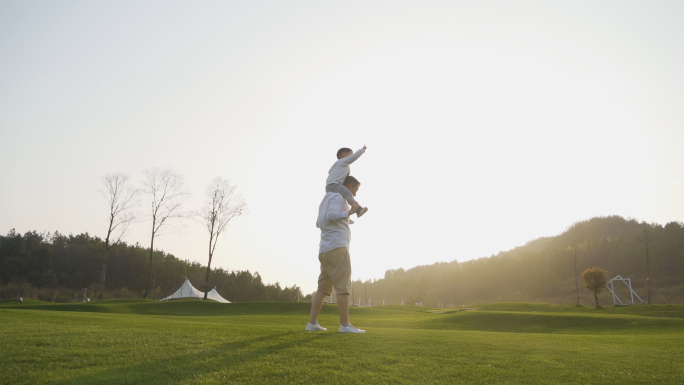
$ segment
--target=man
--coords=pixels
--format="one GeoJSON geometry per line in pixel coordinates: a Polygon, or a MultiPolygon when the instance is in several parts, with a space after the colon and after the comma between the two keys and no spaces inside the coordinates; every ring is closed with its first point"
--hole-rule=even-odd
{"type": "MultiPolygon", "coordinates": [[[[305,326],[307,331],[326,331],[327,329],[318,324],[318,316],[322,307],[325,297],[331,294],[333,287],[336,292],[338,309],[340,320],[339,333],[365,333],[365,331],[354,327],[349,321],[349,297],[351,290],[351,269],[350,256],[348,251],[351,235],[349,227],[349,218],[357,208],[351,209],[341,194],[333,192],[327,192],[320,205],[317,224],[321,231],[321,239],[319,247],[319,258],[321,271],[318,281],[318,288],[313,298],[309,323],[305,326]]],[[[343,184],[355,197],[361,183],[353,176],[347,176],[343,184]]]]}

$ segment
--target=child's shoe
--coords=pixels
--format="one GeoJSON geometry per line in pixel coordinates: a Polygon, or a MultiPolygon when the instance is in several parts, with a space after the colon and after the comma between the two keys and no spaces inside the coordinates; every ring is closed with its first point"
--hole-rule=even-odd
{"type": "Polygon", "coordinates": [[[361,207],[356,211],[357,217],[360,217],[365,214],[368,210],[368,208],[366,207],[361,207]]]}

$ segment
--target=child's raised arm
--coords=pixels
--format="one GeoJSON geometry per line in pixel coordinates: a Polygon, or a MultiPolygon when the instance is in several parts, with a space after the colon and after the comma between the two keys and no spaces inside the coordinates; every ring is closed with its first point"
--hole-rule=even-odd
{"type": "Polygon", "coordinates": [[[360,157],[365,151],[367,147],[364,144],[364,147],[358,150],[351,155],[344,158],[342,158],[338,160],[339,164],[348,165],[352,163],[360,157]]]}

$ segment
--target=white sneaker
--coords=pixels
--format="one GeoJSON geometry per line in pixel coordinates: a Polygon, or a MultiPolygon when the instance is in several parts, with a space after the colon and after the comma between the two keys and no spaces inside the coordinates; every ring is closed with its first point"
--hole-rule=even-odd
{"type": "Polygon", "coordinates": [[[322,327],[319,323],[314,324],[308,323],[307,323],[305,331],[327,331],[327,328],[322,327]]]}
{"type": "Polygon", "coordinates": [[[363,215],[368,211],[368,207],[362,207],[358,209],[356,213],[357,215],[357,217],[361,217],[363,215]]]}
{"type": "Polygon", "coordinates": [[[342,333],[366,333],[366,331],[355,327],[351,324],[348,324],[348,326],[344,326],[340,325],[339,328],[339,332],[342,333]]]}

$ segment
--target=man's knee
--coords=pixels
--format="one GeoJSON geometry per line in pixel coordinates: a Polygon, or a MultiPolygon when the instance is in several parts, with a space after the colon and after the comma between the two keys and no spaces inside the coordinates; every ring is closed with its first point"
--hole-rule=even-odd
{"type": "Polygon", "coordinates": [[[350,295],[348,294],[337,294],[337,302],[339,308],[339,306],[348,307],[349,305],[349,299],[350,295]]]}

